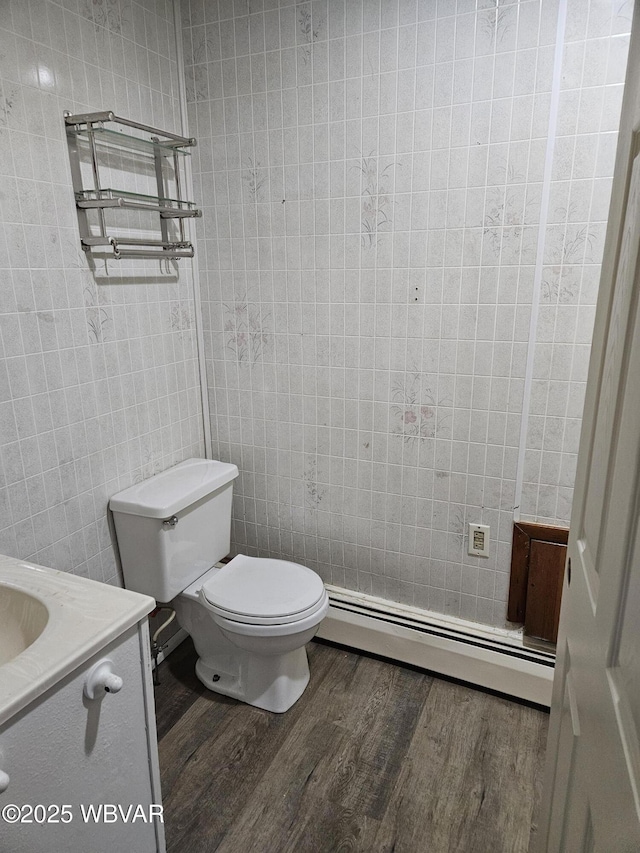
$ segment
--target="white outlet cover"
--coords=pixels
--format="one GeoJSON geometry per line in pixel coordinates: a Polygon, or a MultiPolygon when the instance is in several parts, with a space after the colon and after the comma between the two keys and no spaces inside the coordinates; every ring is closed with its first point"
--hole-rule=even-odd
{"type": "Polygon", "coordinates": [[[478,556],[489,557],[490,532],[490,525],[484,525],[469,523],[468,542],[468,554],[478,556]]]}

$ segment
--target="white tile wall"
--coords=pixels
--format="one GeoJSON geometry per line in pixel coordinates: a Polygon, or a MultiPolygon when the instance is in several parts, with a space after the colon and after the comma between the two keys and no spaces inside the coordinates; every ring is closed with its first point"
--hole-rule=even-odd
{"type": "Polygon", "coordinates": [[[161,0],[138,2],[123,0],[18,0],[3,3],[0,13],[0,340],[0,552],[111,582],[119,583],[105,511],[110,494],[192,455],[204,455],[192,292],[189,265],[161,271],[157,262],[111,262],[92,273],[80,248],[62,111],[82,112],[104,109],[179,133],[178,81],[172,3],[161,0]]]}
{"type": "MultiPolygon", "coordinates": [[[[183,0],[182,8],[190,129],[201,141],[195,161],[196,189],[205,211],[198,235],[214,455],[239,464],[233,536],[236,550],[303,561],[335,584],[486,623],[504,624],[521,417],[559,0],[507,2],[414,0],[281,2],[274,0],[183,0]],[[491,524],[493,547],[489,560],[466,556],[465,530],[470,521],[491,524]]],[[[525,513],[545,519],[566,517],[610,178],[628,22],[622,2],[570,0],[559,135],[555,152],[552,217],[549,221],[523,499],[525,513]]]]}
{"type": "MultiPolygon", "coordinates": [[[[182,0],[189,121],[200,143],[195,155],[196,196],[204,207],[198,242],[214,455],[240,464],[234,509],[234,548],[301,561],[339,585],[487,623],[504,623],[520,427],[559,0],[507,2],[404,0],[293,3],[269,0],[182,0]],[[491,524],[494,546],[490,560],[467,557],[464,534],[469,520],[491,524]]],[[[5,3],[0,18],[0,335],[0,551],[117,583],[105,509],[109,494],[203,449],[190,267],[166,271],[149,261],[89,269],[79,243],[61,112],[106,109],[179,131],[179,100],[172,4],[161,0],[17,0],[5,3]]],[[[545,246],[521,511],[526,518],[567,523],[630,22],[623,0],[568,0],[560,115],[545,246]]]]}
{"type": "Polygon", "coordinates": [[[552,176],[549,216],[545,233],[540,310],[535,346],[534,368],[525,460],[521,513],[524,519],[562,525],[569,523],[592,332],[609,203],[632,14],[631,6],[617,0],[586,3],[576,0],[569,0],[562,69],[559,120],[552,176]]]}

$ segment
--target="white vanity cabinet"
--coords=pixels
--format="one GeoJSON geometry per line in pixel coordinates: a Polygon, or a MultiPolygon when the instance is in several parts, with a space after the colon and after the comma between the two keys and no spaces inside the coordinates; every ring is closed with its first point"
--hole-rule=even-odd
{"type": "Polygon", "coordinates": [[[0,811],[10,803],[21,809],[20,822],[10,823],[0,817],[0,849],[9,853],[50,853],[54,851],[77,851],[81,853],[154,853],[165,850],[162,820],[153,816],[152,804],[161,804],[152,688],[148,655],[147,620],[122,635],[15,716],[0,732],[0,769],[9,775],[8,787],[0,796],[0,811]],[[107,657],[113,662],[113,673],[123,681],[116,694],[97,688],[95,699],[87,699],[83,689],[92,666],[107,657]]]}
{"type": "Polygon", "coordinates": [[[0,556],[0,643],[4,632],[19,652],[0,667],[0,853],[161,853],[165,851],[147,614],[155,604],[151,598],[27,564],[17,565],[0,556]],[[20,652],[20,636],[30,632],[27,618],[19,625],[22,616],[15,590],[22,590],[43,603],[50,617],[38,637],[20,652]],[[97,674],[91,681],[93,700],[85,694],[88,676],[97,674]],[[110,662],[98,670],[97,665],[106,660],[110,662]]]}

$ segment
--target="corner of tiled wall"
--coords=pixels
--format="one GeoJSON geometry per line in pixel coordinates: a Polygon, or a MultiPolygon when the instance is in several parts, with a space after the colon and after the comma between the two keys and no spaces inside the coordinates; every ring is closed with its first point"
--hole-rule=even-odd
{"type": "Polygon", "coordinates": [[[200,143],[194,171],[205,214],[199,228],[201,280],[214,456],[237,463],[241,471],[234,503],[233,544],[247,553],[302,560],[335,585],[489,624],[504,625],[524,395],[531,394],[521,513],[566,524],[615,140],[629,19],[622,2],[569,0],[502,2],[403,0],[328,2],[182,0],[189,122],[200,143]],[[529,345],[559,10],[566,16],[561,98],[545,246],[533,375],[527,378],[529,345]],[[466,555],[467,523],[490,523],[494,546],[489,560],[466,555]]]}

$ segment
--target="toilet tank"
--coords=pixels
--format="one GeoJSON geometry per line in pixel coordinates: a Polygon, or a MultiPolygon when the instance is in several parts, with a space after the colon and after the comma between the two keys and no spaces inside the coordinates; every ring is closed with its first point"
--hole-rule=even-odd
{"type": "Polygon", "coordinates": [[[113,515],[126,588],[150,595],[160,602],[169,602],[229,552],[233,482],[238,475],[238,468],[232,464],[202,459],[190,459],[129,488],[111,497],[109,505],[113,515]]]}

